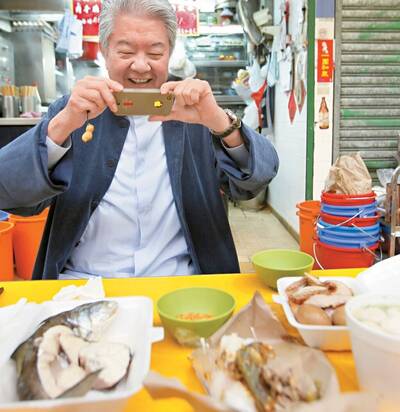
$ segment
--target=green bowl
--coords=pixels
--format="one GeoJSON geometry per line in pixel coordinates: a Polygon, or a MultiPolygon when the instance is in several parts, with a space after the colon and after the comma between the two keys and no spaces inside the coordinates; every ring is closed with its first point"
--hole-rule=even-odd
{"type": "Polygon", "coordinates": [[[300,251],[287,249],[271,249],[258,252],[252,256],[252,263],[256,272],[267,286],[276,289],[278,279],[285,276],[296,276],[301,275],[311,270],[314,264],[314,258],[306,253],[300,251]]]}
{"type": "Polygon", "coordinates": [[[174,336],[179,343],[192,346],[198,346],[201,337],[207,338],[220,328],[229,318],[232,314],[235,306],[235,300],[231,295],[219,289],[199,287],[178,289],[163,296],[157,301],[157,307],[159,315],[165,329],[174,336]],[[177,316],[189,313],[209,314],[213,317],[208,319],[190,320],[182,319],[177,316]]]}

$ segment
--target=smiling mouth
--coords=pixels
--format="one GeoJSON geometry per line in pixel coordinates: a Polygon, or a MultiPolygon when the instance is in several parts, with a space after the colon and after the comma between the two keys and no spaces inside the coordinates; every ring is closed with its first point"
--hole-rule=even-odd
{"type": "Polygon", "coordinates": [[[135,79],[131,78],[128,80],[134,84],[138,85],[139,84],[145,84],[149,83],[152,79],[135,79]]]}

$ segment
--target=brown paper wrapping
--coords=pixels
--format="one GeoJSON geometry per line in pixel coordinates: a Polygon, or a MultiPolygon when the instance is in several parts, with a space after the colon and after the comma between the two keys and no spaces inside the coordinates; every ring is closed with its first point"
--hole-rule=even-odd
{"type": "MultiPolygon", "coordinates": [[[[291,365],[305,371],[315,380],[319,382],[321,390],[321,399],[310,403],[300,403],[292,406],[289,412],[374,412],[378,410],[376,397],[365,393],[340,394],[339,387],[335,371],[325,356],[321,351],[287,341],[287,335],[284,328],[257,291],[250,303],[244,307],[209,339],[210,350],[196,349],[192,355],[193,366],[198,377],[207,391],[210,392],[207,381],[204,377],[214,366],[213,358],[214,350],[222,336],[236,333],[243,338],[256,338],[273,346],[278,358],[284,362],[290,361],[291,365]]],[[[197,393],[188,390],[176,379],[165,378],[151,371],[144,381],[144,385],[154,399],[159,399],[171,397],[180,397],[189,402],[196,412],[234,412],[219,401],[210,396],[197,393]]]]}
{"type": "Polygon", "coordinates": [[[356,154],[340,156],[331,167],[325,184],[325,191],[334,193],[352,195],[368,193],[372,191],[372,180],[368,170],[364,162],[359,153],[356,154]]]}

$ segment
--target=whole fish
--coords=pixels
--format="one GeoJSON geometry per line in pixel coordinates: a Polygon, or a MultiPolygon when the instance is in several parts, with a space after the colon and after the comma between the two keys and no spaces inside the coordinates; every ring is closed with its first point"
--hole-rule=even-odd
{"type": "Polygon", "coordinates": [[[58,325],[62,325],[71,329],[75,335],[89,341],[97,341],[101,336],[108,323],[115,314],[118,308],[118,303],[113,301],[100,301],[81,305],[69,311],[63,312],[44,320],[39,326],[35,333],[18,347],[14,352],[12,357],[16,362],[18,380],[17,389],[21,400],[34,399],[46,399],[49,397],[44,390],[39,378],[37,370],[38,342],[47,330],[58,325]]]}

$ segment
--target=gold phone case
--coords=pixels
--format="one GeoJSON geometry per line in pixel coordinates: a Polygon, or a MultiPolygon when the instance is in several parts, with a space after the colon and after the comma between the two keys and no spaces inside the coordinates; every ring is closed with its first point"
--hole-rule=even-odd
{"type": "Polygon", "coordinates": [[[164,95],[161,94],[159,89],[124,89],[123,91],[114,93],[117,104],[117,111],[115,114],[120,116],[133,115],[161,115],[165,116],[170,114],[174,101],[174,97],[172,94],[164,95]]]}

